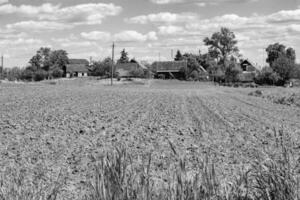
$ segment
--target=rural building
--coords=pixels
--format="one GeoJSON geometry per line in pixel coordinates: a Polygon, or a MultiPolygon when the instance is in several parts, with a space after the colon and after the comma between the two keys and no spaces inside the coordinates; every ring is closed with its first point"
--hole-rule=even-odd
{"type": "Polygon", "coordinates": [[[69,64],[67,64],[66,69],[66,76],[67,78],[74,77],[87,77],[89,72],[88,67],[90,62],[84,59],[69,59],[69,64]]]}
{"type": "Polygon", "coordinates": [[[152,65],[152,69],[155,73],[157,78],[158,77],[171,78],[178,78],[183,76],[183,72],[187,69],[187,61],[183,60],[185,61],[164,61],[154,62],[152,65]]]}
{"type": "Polygon", "coordinates": [[[257,73],[259,70],[259,69],[258,65],[252,62],[247,59],[245,60],[243,60],[240,64],[242,71],[242,72],[239,76],[240,81],[243,82],[253,82],[257,73]]]}
{"type": "Polygon", "coordinates": [[[131,62],[129,63],[117,63],[115,67],[115,70],[118,75],[118,77],[122,78],[126,78],[133,77],[135,76],[134,72],[136,72],[140,70],[143,72],[144,70],[148,70],[148,68],[142,64],[138,62],[131,62]]]}

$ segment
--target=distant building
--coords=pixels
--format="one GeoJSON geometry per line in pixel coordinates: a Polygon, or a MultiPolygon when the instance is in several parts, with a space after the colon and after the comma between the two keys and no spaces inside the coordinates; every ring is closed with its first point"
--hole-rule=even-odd
{"type": "Polygon", "coordinates": [[[84,59],[69,59],[69,64],[67,64],[66,69],[66,76],[67,78],[76,77],[87,77],[89,72],[88,68],[89,64],[89,61],[84,59]]]}
{"type": "Polygon", "coordinates": [[[148,68],[142,64],[138,62],[131,62],[129,63],[117,63],[115,67],[115,70],[118,76],[118,77],[122,78],[126,78],[133,77],[136,75],[133,73],[139,70],[148,70],[148,68]]]}
{"type": "Polygon", "coordinates": [[[157,77],[170,78],[178,78],[182,77],[184,72],[187,68],[187,61],[185,60],[181,61],[164,61],[154,62],[152,65],[152,69],[154,73],[155,73],[157,77]]]}
{"type": "Polygon", "coordinates": [[[260,71],[258,65],[252,62],[247,59],[245,60],[243,60],[240,64],[242,71],[242,72],[239,76],[240,81],[243,82],[253,82],[257,73],[258,72],[260,71]]]}

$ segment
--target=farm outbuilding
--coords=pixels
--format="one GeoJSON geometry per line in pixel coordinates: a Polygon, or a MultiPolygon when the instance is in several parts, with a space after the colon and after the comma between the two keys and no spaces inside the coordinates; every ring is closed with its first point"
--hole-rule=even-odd
{"type": "Polygon", "coordinates": [[[89,72],[88,68],[89,64],[89,62],[87,60],[83,59],[70,59],[69,62],[66,67],[66,76],[67,78],[74,77],[87,77],[89,72]]]}
{"type": "Polygon", "coordinates": [[[257,73],[258,71],[259,73],[258,65],[252,62],[247,59],[243,61],[240,64],[242,71],[242,72],[239,76],[239,80],[242,82],[253,82],[257,73]]]}
{"type": "Polygon", "coordinates": [[[182,77],[184,72],[187,68],[187,61],[183,60],[185,61],[164,61],[154,62],[152,65],[152,69],[155,73],[157,77],[170,78],[178,78],[182,77]]]}
{"type": "Polygon", "coordinates": [[[135,77],[138,72],[142,73],[145,71],[143,70],[148,70],[148,68],[142,64],[138,62],[131,62],[129,63],[117,63],[116,67],[115,68],[116,74],[117,72],[118,77],[123,78],[135,77]]]}

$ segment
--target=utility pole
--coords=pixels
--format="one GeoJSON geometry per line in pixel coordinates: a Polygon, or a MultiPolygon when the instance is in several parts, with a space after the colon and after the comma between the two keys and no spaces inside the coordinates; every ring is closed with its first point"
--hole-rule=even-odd
{"type": "Polygon", "coordinates": [[[113,84],[113,75],[114,61],[114,53],[115,45],[113,41],[112,50],[112,57],[111,72],[111,87],[113,84]]]}
{"type": "Polygon", "coordinates": [[[1,58],[1,62],[0,73],[0,77],[1,79],[3,75],[4,65],[4,57],[2,53],[1,58]]]}

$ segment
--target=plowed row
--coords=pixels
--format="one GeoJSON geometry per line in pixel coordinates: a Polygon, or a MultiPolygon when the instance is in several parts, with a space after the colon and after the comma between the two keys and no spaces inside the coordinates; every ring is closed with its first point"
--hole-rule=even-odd
{"type": "Polygon", "coordinates": [[[163,180],[165,171],[181,157],[186,157],[189,161],[191,169],[198,159],[208,153],[214,156],[218,172],[226,177],[234,173],[235,169],[244,166],[262,152],[273,129],[281,129],[292,134],[293,139],[298,145],[300,132],[300,108],[274,104],[260,98],[252,97],[246,95],[238,89],[216,87],[208,84],[193,84],[174,82],[155,82],[149,86],[121,86],[109,87],[92,84],[75,85],[69,84],[48,85],[44,84],[12,86],[8,85],[0,85],[0,168],[3,174],[9,169],[26,169],[34,178],[38,171],[43,174],[51,181],[57,177],[59,171],[63,169],[67,179],[65,198],[80,198],[80,192],[91,175],[92,168],[101,152],[121,144],[127,146],[132,156],[141,158],[151,152],[153,156],[152,174],[163,180]]]}

